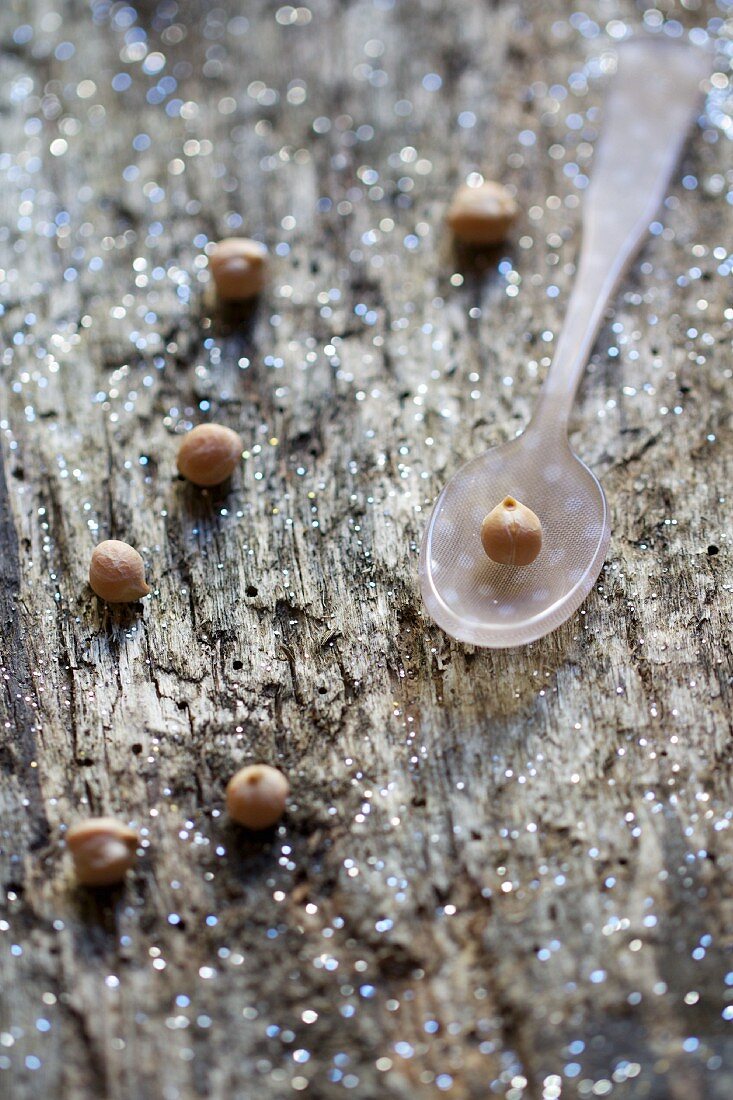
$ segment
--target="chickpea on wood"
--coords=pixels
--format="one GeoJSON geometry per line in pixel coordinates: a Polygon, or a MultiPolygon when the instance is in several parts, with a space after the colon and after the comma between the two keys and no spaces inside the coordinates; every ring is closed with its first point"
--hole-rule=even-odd
{"type": "Polygon", "coordinates": [[[447,221],[455,237],[466,245],[477,247],[494,245],[504,240],[517,219],[519,212],[517,203],[504,185],[493,181],[487,181],[477,186],[463,185],[457,189],[447,212],[447,221]]]}
{"type": "Polygon", "coordinates": [[[139,552],[127,543],[117,540],[106,540],[96,546],[92,553],[89,570],[89,584],[97,596],[108,603],[121,603],[137,601],[151,591],[145,579],[145,568],[143,560],[139,552]]]}
{"type": "Polygon", "coordinates": [[[290,789],[288,780],[279,770],[268,765],[257,764],[244,767],[231,778],[226,789],[226,811],[233,820],[253,830],[264,830],[276,824],[284,814],[290,789]]]}
{"type": "Polygon", "coordinates": [[[511,496],[508,496],[484,518],[481,529],[481,539],[484,550],[488,557],[500,564],[515,566],[525,566],[532,563],[540,553],[542,542],[542,526],[536,514],[511,496]]]}
{"type": "Polygon", "coordinates": [[[217,243],[209,254],[209,266],[219,299],[232,302],[248,300],[260,294],[266,285],[268,264],[267,260],[268,254],[266,246],[250,238],[227,238],[217,243]]]}
{"type": "Polygon", "coordinates": [[[221,484],[231,476],[241,459],[243,444],[239,435],[230,428],[215,424],[203,424],[194,428],[184,436],[179,448],[177,459],[177,467],[181,475],[199,487],[209,487],[221,484]]]}
{"type": "Polygon", "coordinates": [[[120,882],[135,862],[139,837],[137,832],[116,819],[109,817],[90,818],[71,827],[66,834],[66,842],[72,857],[76,878],[80,884],[90,886],[107,886],[120,882]]]}

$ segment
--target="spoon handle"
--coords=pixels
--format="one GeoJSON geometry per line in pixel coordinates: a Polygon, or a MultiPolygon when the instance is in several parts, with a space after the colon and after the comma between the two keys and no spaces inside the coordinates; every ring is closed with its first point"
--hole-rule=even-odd
{"type": "Polygon", "coordinates": [[[572,403],[609,301],[648,230],[652,218],[661,203],[700,99],[700,83],[709,70],[704,51],[670,39],[638,38],[620,46],[617,73],[608,92],[604,110],[604,125],[595,152],[593,175],[584,200],[583,242],[573,290],[547,378],[532,423],[551,417],[555,425],[565,432],[572,403]]]}

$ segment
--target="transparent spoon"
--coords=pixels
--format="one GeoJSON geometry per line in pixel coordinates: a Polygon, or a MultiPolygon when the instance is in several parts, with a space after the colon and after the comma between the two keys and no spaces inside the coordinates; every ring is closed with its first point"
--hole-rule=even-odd
{"type": "Polygon", "coordinates": [[[595,154],[593,177],[584,201],[583,242],[575,283],[554,357],[531,422],[520,438],[491,449],[462,467],[449,481],[436,501],[421,547],[419,584],[427,610],[442,628],[457,639],[480,646],[499,648],[528,643],[554,630],[579,607],[600,573],[610,537],[608,507],[599,480],[571,450],[567,436],[570,409],[608,302],[636,252],[663,197],[700,98],[700,82],[708,72],[707,56],[699,49],[670,39],[638,38],[618,47],[618,68],[606,98],[603,129],[595,154]],[[479,537],[482,519],[506,494],[514,497],[537,513],[543,525],[543,548],[533,564],[520,568],[496,564],[486,557],[479,537]]]}

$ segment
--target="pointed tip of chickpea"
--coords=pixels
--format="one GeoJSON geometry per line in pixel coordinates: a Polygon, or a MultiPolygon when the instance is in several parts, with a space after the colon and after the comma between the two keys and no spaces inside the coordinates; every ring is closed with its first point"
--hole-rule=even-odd
{"type": "Polygon", "coordinates": [[[511,496],[507,496],[484,518],[481,528],[481,539],[484,551],[490,559],[500,564],[520,567],[531,564],[539,555],[542,545],[542,526],[538,517],[533,511],[511,496]]]}
{"type": "Polygon", "coordinates": [[[289,782],[283,773],[272,766],[261,764],[245,766],[233,775],[226,788],[226,807],[228,815],[236,822],[252,830],[264,830],[276,824],[284,814],[290,789],[289,782]]]}
{"type": "Polygon", "coordinates": [[[117,540],[105,540],[94,548],[91,557],[89,569],[89,584],[98,597],[108,603],[123,603],[137,601],[150,592],[150,588],[145,579],[145,565],[139,552],[127,543],[117,540]]]}
{"type": "Polygon", "coordinates": [[[111,817],[99,817],[85,820],[71,827],[66,834],[66,843],[72,857],[76,879],[81,884],[87,886],[108,886],[121,882],[136,861],[136,851],[139,841],[138,833],[121,822],[111,817]]]}
{"type": "Polygon", "coordinates": [[[503,184],[493,181],[486,181],[477,186],[464,184],[456,190],[446,215],[446,220],[455,237],[464,244],[473,247],[496,245],[505,239],[518,218],[519,208],[513,196],[503,184]]]}
{"type": "Polygon", "coordinates": [[[183,437],[178,451],[177,466],[179,473],[185,478],[199,487],[211,487],[223,483],[231,476],[241,459],[243,448],[242,438],[234,431],[222,425],[209,423],[196,426],[183,437]]]}
{"type": "Polygon", "coordinates": [[[267,282],[268,264],[268,251],[265,245],[249,238],[238,237],[224,239],[215,244],[208,254],[209,267],[218,296],[221,300],[231,302],[242,302],[254,298],[262,292],[267,282]]]}

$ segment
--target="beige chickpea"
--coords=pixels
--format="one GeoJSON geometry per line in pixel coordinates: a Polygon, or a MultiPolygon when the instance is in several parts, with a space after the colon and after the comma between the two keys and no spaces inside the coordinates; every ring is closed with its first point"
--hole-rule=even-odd
{"type": "Polygon", "coordinates": [[[230,428],[216,424],[202,424],[194,428],[184,436],[179,448],[177,459],[177,466],[181,475],[199,487],[208,487],[218,485],[225,481],[231,476],[241,459],[243,446],[240,436],[230,428]]]}
{"type": "Polygon", "coordinates": [[[267,258],[268,254],[266,246],[249,238],[227,238],[215,245],[209,255],[209,266],[218,295],[224,301],[244,301],[259,295],[267,283],[267,258]]]}
{"type": "Polygon", "coordinates": [[[92,553],[89,570],[89,583],[95,594],[108,603],[119,603],[136,601],[151,591],[145,579],[145,567],[141,555],[130,544],[117,540],[106,540],[96,546],[92,553]]]}
{"type": "Polygon", "coordinates": [[[539,555],[542,544],[542,526],[536,514],[511,496],[508,496],[484,518],[481,529],[481,539],[484,550],[488,557],[497,563],[513,566],[525,566],[531,564],[539,555]]]}
{"type": "Polygon", "coordinates": [[[120,882],[130,868],[134,865],[139,838],[137,832],[116,819],[109,817],[90,818],[71,827],[66,834],[66,842],[72,857],[76,878],[79,883],[89,886],[106,886],[120,882]]]}
{"type": "Polygon", "coordinates": [[[261,830],[269,828],[278,822],[284,813],[290,789],[287,778],[277,769],[268,765],[257,764],[241,768],[229,781],[226,791],[226,806],[229,816],[235,821],[253,830],[261,830]]]}
{"type": "Polygon", "coordinates": [[[469,246],[488,246],[496,244],[504,240],[518,217],[519,209],[513,197],[504,185],[493,181],[487,181],[477,186],[462,185],[456,191],[446,216],[448,224],[456,238],[469,246]]]}

